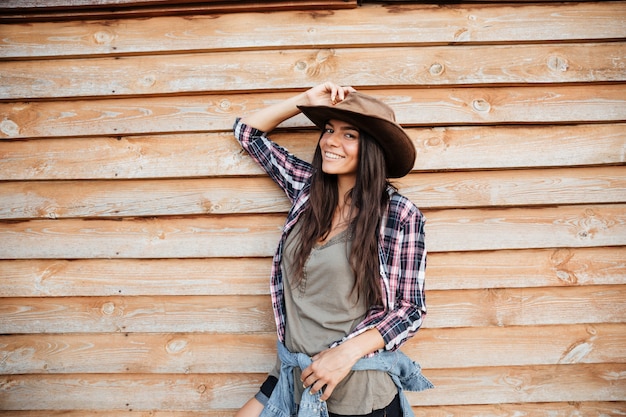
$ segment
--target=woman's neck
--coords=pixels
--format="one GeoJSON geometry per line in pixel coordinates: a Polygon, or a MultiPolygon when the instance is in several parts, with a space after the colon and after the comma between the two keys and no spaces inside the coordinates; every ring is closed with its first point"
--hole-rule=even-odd
{"type": "Polygon", "coordinates": [[[354,187],[356,183],[356,175],[352,174],[345,174],[337,176],[337,180],[338,194],[340,202],[339,205],[343,205],[342,200],[345,201],[347,196],[354,187]]]}

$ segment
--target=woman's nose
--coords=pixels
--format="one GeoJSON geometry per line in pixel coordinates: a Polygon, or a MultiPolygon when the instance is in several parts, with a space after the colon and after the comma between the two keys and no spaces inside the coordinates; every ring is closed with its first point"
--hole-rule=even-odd
{"type": "Polygon", "coordinates": [[[327,139],[327,144],[333,146],[338,146],[338,144],[340,140],[340,138],[337,132],[333,132],[333,133],[328,134],[327,139]]]}

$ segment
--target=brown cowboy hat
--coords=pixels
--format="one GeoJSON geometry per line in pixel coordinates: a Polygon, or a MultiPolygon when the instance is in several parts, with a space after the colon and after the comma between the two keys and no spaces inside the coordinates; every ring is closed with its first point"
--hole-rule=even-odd
{"type": "Polygon", "coordinates": [[[391,107],[374,97],[358,92],[349,92],[343,101],[331,106],[324,105],[316,106],[298,106],[302,113],[318,127],[323,130],[329,119],[336,119],[349,123],[373,137],[381,147],[384,153],[387,170],[387,178],[399,178],[404,176],[412,170],[416,157],[416,150],[410,138],[405,131],[395,120],[395,114],[391,107]]]}

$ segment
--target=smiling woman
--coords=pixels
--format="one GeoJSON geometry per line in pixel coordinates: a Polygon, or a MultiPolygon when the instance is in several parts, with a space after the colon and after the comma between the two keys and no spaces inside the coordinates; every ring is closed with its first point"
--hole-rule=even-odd
{"type": "Polygon", "coordinates": [[[426,259],[424,236],[424,217],[415,205],[391,186],[387,178],[405,176],[414,165],[415,151],[408,135],[396,122],[392,108],[372,97],[328,82],[236,121],[234,131],[240,143],[287,195],[292,204],[274,259],[271,286],[279,349],[277,364],[257,394],[238,413],[239,417],[290,413],[314,403],[320,404],[333,416],[379,415],[400,416],[413,414],[404,390],[418,391],[433,387],[421,374],[419,367],[398,350],[420,327],[426,310],[423,290],[426,259]],[[300,112],[310,119],[322,130],[311,164],[273,143],[266,134],[279,124],[300,112]]]}

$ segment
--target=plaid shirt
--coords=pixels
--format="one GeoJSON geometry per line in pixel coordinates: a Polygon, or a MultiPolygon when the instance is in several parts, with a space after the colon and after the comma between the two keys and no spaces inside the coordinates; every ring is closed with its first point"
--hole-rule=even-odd
{"type": "MultiPolygon", "coordinates": [[[[383,292],[383,305],[371,306],[365,318],[344,340],[354,337],[375,326],[383,337],[386,350],[395,350],[416,333],[422,324],[422,318],[426,313],[424,285],[426,262],[426,250],[424,240],[425,217],[413,203],[390,187],[390,202],[381,223],[379,238],[380,281],[383,292]]],[[[292,204],[274,257],[271,273],[271,292],[272,302],[279,340],[284,343],[285,327],[285,311],[281,265],[284,244],[287,236],[306,207],[310,194],[310,182],[313,171],[311,164],[296,157],[280,146],[268,139],[265,133],[244,124],[238,118],[234,125],[234,133],[243,148],[268,174],[286,194],[292,204]]],[[[340,344],[342,339],[333,345],[340,344]]]]}

